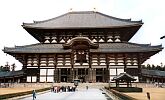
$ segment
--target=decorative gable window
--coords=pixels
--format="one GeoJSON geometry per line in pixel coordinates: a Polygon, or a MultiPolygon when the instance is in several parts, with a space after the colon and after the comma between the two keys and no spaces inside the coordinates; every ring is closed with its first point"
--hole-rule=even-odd
{"type": "Polygon", "coordinates": [[[87,63],[86,54],[84,51],[85,50],[80,50],[75,54],[77,55],[76,58],[76,63],[87,63]]]}

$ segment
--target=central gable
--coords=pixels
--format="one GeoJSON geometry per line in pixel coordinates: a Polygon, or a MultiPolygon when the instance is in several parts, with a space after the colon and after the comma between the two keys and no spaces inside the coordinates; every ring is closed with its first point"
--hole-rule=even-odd
{"type": "Polygon", "coordinates": [[[72,49],[70,48],[77,49],[86,49],[90,48],[93,49],[97,49],[99,46],[99,44],[93,43],[89,38],[85,37],[76,37],[72,39],[68,42],[69,43],[63,44],[64,49],[72,49]]]}

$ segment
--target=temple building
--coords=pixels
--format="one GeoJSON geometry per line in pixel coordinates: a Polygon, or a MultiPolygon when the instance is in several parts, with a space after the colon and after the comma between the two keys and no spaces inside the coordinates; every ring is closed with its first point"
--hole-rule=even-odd
{"type": "Polygon", "coordinates": [[[74,12],[69,12],[60,16],[50,19],[42,21],[35,21],[32,23],[23,23],[22,27],[32,36],[40,43],[30,45],[10,47],[6,47],[2,50],[6,53],[13,56],[23,64],[21,72],[21,77],[20,82],[73,82],[74,79],[80,79],[81,82],[108,82],[121,73],[127,73],[131,75],[135,78],[137,82],[141,80],[141,64],[145,61],[150,57],[159,52],[164,48],[160,45],[152,46],[149,44],[142,44],[132,43],[128,41],[133,37],[143,24],[143,21],[133,21],[130,19],[122,19],[110,16],[99,12],[91,11],[78,11],[74,12]]]}

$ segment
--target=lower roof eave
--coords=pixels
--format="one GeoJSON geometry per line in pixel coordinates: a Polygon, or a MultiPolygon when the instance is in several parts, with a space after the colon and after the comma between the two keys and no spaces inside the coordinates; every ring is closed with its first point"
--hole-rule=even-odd
{"type": "MultiPolygon", "coordinates": [[[[90,53],[146,53],[153,52],[157,53],[161,51],[162,50],[158,50],[156,51],[122,51],[120,52],[116,51],[112,52],[106,51],[90,51],[90,53]]],[[[15,54],[54,54],[67,53],[73,53],[70,51],[66,51],[68,52],[4,52],[10,55],[15,54]]]]}

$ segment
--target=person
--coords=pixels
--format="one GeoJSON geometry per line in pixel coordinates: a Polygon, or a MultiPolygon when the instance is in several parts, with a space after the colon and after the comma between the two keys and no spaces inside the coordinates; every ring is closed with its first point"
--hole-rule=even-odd
{"type": "Polygon", "coordinates": [[[54,91],[54,87],[52,85],[50,89],[51,91],[52,93],[54,91]]]}
{"type": "Polygon", "coordinates": [[[36,93],[34,89],[32,93],[33,97],[33,100],[36,99],[36,93]]]}
{"type": "Polygon", "coordinates": [[[54,92],[57,93],[58,91],[58,89],[56,85],[54,88],[54,92]]]}
{"type": "Polygon", "coordinates": [[[150,100],[150,94],[151,93],[147,92],[147,96],[148,100],[150,100]]]}
{"type": "Polygon", "coordinates": [[[88,90],[88,86],[86,86],[86,90],[88,90]]]}

